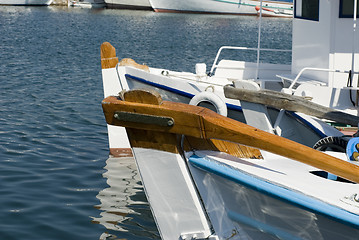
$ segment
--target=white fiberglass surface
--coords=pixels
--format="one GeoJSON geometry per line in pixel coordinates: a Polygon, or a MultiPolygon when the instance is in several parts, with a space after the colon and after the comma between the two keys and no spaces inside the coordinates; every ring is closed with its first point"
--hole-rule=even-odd
{"type": "MultiPolygon", "coordinates": [[[[281,239],[326,239],[356,239],[359,233],[358,226],[358,204],[345,197],[349,194],[358,190],[357,184],[338,182],[313,175],[309,171],[318,170],[300,163],[296,164],[292,161],[272,154],[263,153],[265,160],[241,159],[222,153],[207,151],[196,151],[194,155],[188,153],[191,170],[206,209],[216,233],[224,239],[281,239]]],[[[338,157],[342,154],[330,153],[338,157]]]]}
{"type": "MultiPolygon", "coordinates": [[[[228,165],[263,180],[306,195],[354,213],[359,215],[359,204],[352,201],[348,201],[349,198],[355,194],[359,194],[359,185],[357,184],[331,180],[315,175],[310,172],[321,170],[302,163],[267,152],[262,151],[263,159],[240,159],[223,153],[204,151],[196,151],[196,155],[201,156],[205,156],[228,165]]],[[[345,154],[332,152],[331,155],[334,155],[345,160],[346,158],[345,154]]]]}

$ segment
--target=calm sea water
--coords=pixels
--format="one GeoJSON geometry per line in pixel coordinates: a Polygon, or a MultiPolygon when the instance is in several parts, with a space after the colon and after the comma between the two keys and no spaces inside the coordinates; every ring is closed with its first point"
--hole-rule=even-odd
{"type": "MultiPolygon", "coordinates": [[[[61,7],[10,7],[0,6],[0,90],[0,239],[99,239],[106,232],[114,235],[110,239],[160,239],[136,169],[132,159],[108,159],[107,131],[100,103],[103,97],[100,61],[100,44],[107,40],[116,47],[119,58],[130,57],[140,63],[182,71],[194,71],[195,62],[211,64],[219,47],[225,45],[257,47],[258,17],[181,14],[162,14],[142,11],[70,9],[61,7]]],[[[262,27],[262,46],[289,49],[291,44],[291,19],[264,19],[262,27]]],[[[267,61],[284,63],[290,61],[290,55],[280,54],[274,57],[264,56],[267,61]]],[[[240,54],[229,52],[233,56],[246,59],[255,59],[247,53],[240,54]]]]}

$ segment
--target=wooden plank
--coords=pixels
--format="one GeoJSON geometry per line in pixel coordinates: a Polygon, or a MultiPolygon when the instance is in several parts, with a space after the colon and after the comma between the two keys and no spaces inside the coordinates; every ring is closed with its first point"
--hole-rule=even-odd
{"type": "Polygon", "coordinates": [[[135,90],[137,89],[129,91],[121,92],[121,98],[129,102],[144,103],[146,104],[159,105],[162,103],[162,99],[160,95],[156,91],[148,89],[149,90],[135,90]]]}
{"type": "Polygon", "coordinates": [[[101,65],[102,69],[115,68],[119,61],[117,57],[116,56],[116,51],[114,47],[108,42],[104,42],[101,46],[100,51],[101,49],[101,65]]]}
{"type": "Polygon", "coordinates": [[[110,148],[110,155],[113,157],[133,157],[132,149],[130,148],[110,148]]]}
{"type": "Polygon", "coordinates": [[[115,68],[118,63],[121,66],[129,66],[133,67],[149,72],[149,67],[146,65],[136,63],[133,59],[129,58],[125,58],[120,61],[116,55],[116,49],[108,42],[104,42],[101,46],[100,51],[101,49],[101,65],[102,69],[115,68]]]}
{"type": "MultiPolygon", "coordinates": [[[[123,126],[133,128],[148,130],[170,132],[174,129],[180,132],[181,128],[184,132],[186,136],[187,135],[199,138],[203,138],[203,133],[199,127],[201,126],[200,119],[197,114],[189,113],[191,112],[186,113],[187,108],[186,104],[175,103],[163,101],[161,105],[153,105],[141,103],[137,103],[121,101],[117,97],[111,96],[103,100],[102,104],[105,117],[108,124],[119,126],[123,126]],[[123,121],[116,119],[114,115],[116,111],[120,111],[125,112],[141,114],[155,116],[165,116],[162,114],[164,110],[170,112],[170,115],[176,115],[176,119],[174,126],[165,127],[154,124],[139,123],[133,122],[123,121]],[[184,114],[177,115],[177,111],[184,114]]],[[[203,109],[197,109],[198,112],[203,109]]]]}
{"type": "MultiPolygon", "coordinates": [[[[187,137],[186,136],[184,150],[190,150],[194,149],[199,150],[206,150],[221,151],[237,157],[263,159],[259,150],[246,146],[240,144],[234,143],[213,139],[206,139],[204,142],[203,138],[187,137]]],[[[177,145],[179,144],[179,140],[175,141],[173,140],[177,138],[172,135],[152,131],[152,134],[144,130],[133,129],[128,127],[127,130],[132,147],[136,147],[151,148],[176,153],[178,153],[177,145]]],[[[150,90],[132,90],[121,93],[121,98],[129,102],[133,102],[146,104],[161,105],[162,103],[162,98],[156,91],[150,90]]]]}
{"type": "Polygon", "coordinates": [[[185,136],[184,147],[184,151],[199,150],[205,150],[220,151],[239,158],[262,159],[263,159],[261,153],[258,149],[250,147],[240,144],[221,140],[215,139],[203,139],[185,136]]]}
{"type": "Polygon", "coordinates": [[[256,91],[244,89],[235,88],[229,85],[224,87],[224,92],[226,97],[228,98],[255,103],[261,104],[279,109],[282,109],[295,112],[299,112],[322,119],[327,119],[339,123],[348,124],[353,126],[357,126],[359,122],[359,117],[352,115],[323,106],[309,101],[300,97],[287,94],[279,92],[268,90],[262,90],[256,91]]]}
{"type": "MultiPolygon", "coordinates": [[[[138,129],[130,128],[126,128],[128,136],[130,141],[131,147],[147,148],[165,151],[173,153],[179,153],[180,140],[181,136],[171,133],[138,129]]],[[[239,144],[220,140],[212,139],[203,139],[185,136],[183,149],[186,151],[193,150],[208,150],[224,152],[230,155],[241,158],[263,159],[262,155],[258,149],[253,148],[239,144]]]]}
{"type": "Polygon", "coordinates": [[[149,67],[147,65],[141,64],[136,63],[133,59],[129,58],[125,58],[121,60],[119,64],[121,66],[129,66],[133,67],[149,72],[149,67]]]}
{"type": "Polygon", "coordinates": [[[109,124],[145,130],[178,134],[205,139],[218,139],[237,143],[271,152],[321,169],[354,182],[359,183],[359,166],[353,164],[349,162],[333,157],[321,152],[295,142],[258,129],[220,115],[208,109],[185,104],[162,101],[161,105],[156,105],[128,102],[119,100],[115,97],[109,97],[103,100],[102,105],[107,123],[109,124]],[[115,119],[113,116],[116,111],[129,112],[135,112],[141,114],[148,114],[156,116],[162,116],[174,118],[174,125],[166,127],[157,126],[153,124],[126,122],[115,119]]]}
{"type": "Polygon", "coordinates": [[[178,153],[178,149],[177,147],[178,143],[176,134],[164,132],[152,131],[144,130],[142,129],[126,128],[130,143],[132,147],[150,148],[169,152],[174,153],[178,153]]]}

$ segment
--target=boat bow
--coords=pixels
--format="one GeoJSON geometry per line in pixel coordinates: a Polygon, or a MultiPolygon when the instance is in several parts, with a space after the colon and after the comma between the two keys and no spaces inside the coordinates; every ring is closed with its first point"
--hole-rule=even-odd
{"type": "Polygon", "coordinates": [[[215,139],[227,141],[240,144],[274,153],[312,166],[326,171],[356,183],[359,183],[359,166],[323,153],[292,141],[272,134],[220,115],[210,110],[205,108],[178,103],[163,101],[160,96],[148,91],[133,90],[123,93],[123,101],[118,97],[113,96],[105,98],[102,102],[103,109],[107,123],[111,125],[122,126],[133,129],[139,129],[170,134],[183,135],[200,139],[215,139]]]}

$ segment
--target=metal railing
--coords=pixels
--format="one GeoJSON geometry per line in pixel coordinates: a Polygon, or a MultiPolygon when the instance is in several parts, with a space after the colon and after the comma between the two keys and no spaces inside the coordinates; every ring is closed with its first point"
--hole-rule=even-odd
{"type": "Polygon", "coordinates": [[[258,78],[259,65],[259,61],[260,51],[277,52],[292,52],[292,50],[278,49],[257,48],[240,47],[226,46],[222,46],[218,51],[212,66],[210,71],[209,74],[211,77],[214,73],[214,70],[218,67],[217,63],[222,50],[226,49],[237,50],[242,50],[257,51],[257,61],[256,74],[256,78],[258,78]]]}
{"type": "MultiPolygon", "coordinates": [[[[297,82],[300,78],[302,74],[306,71],[315,71],[326,72],[343,73],[355,75],[353,74],[359,74],[359,72],[354,72],[352,73],[351,71],[343,70],[332,69],[318,68],[306,67],[302,69],[301,70],[294,79],[291,84],[288,88],[288,89],[292,91],[293,88],[297,82]]],[[[334,83],[330,84],[333,85],[333,84],[334,83]]],[[[352,87],[351,85],[350,87],[352,87]]],[[[329,85],[329,82],[328,83],[329,85]]]]}

